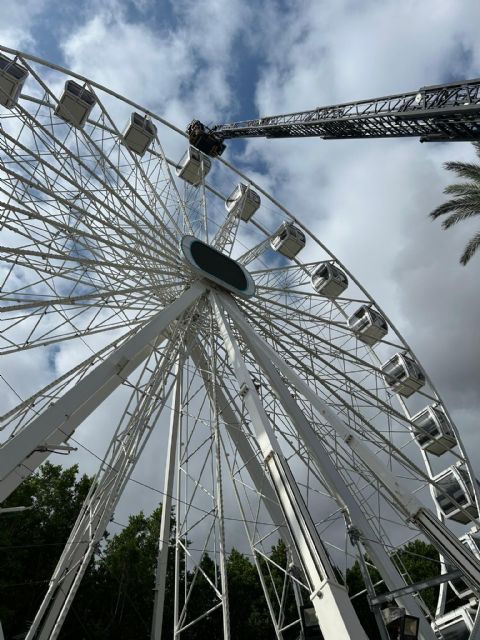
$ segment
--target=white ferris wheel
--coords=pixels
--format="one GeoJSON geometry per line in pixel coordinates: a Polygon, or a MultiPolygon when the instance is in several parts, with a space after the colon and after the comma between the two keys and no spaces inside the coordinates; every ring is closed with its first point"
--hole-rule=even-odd
{"type": "Polygon", "coordinates": [[[79,75],[20,52],[0,48],[0,322],[0,346],[4,402],[0,454],[0,500],[4,500],[54,452],[67,454],[80,445],[83,424],[105,402],[117,398],[124,406],[93,483],[26,640],[58,638],[81,579],[154,432],[163,439],[158,476],[163,506],[153,607],[152,638],[161,638],[167,561],[172,544],[175,556],[174,634],[181,640],[196,621],[219,610],[225,639],[230,637],[229,597],[226,557],[241,536],[258,570],[276,638],[310,637],[309,624],[319,625],[325,640],[366,639],[340,575],[358,558],[370,557],[390,595],[382,599],[364,574],[382,638],[475,638],[480,578],[478,535],[478,486],[458,432],[427,374],[390,320],[345,266],[293,215],[262,188],[221,158],[213,160],[187,145],[181,131],[139,105],[79,75]],[[442,573],[435,584],[440,585],[437,611],[429,611],[395,551],[417,538],[436,546],[442,573]],[[194,615],[188,608],[206,552],[215,562],[211,609],[194,615]],[[289,553],[280,592],[269,588],[269,549],[281,537],[289,553]],[[19,391],[9,380],[18,362],[32,361],[31,375],[19,391]],[[298,618],[285,617],[287,596],[296,599],[298,618]],[[454,610],[444,606],[450,589],[461,599],[454,610]],[[175,509],[175,528],[170,539],[170,510],[175,509]]]}

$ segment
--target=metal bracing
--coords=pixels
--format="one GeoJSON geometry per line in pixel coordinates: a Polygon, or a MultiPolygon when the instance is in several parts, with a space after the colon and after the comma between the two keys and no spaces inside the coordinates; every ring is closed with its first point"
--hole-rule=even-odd
{"type": "Polygon", "coordinates": [[[86,499],[50,582],[48,590],[27,635],[27,640],[54,640],[59,634],[81,580],[96,549],[101,540],[127,482],[144,448],[167,399],[170,389],[166,393],[166,388],[176,356],[176,348],[173,344],[163,353],[155,373],[141,391],[134,390],[131,401],[132,411],[126,410],[120,422],[108,453],[86,499]]]}
{"type": "Polygon", "coordinates": [[[84,420],[145,360],[171,323],[187,310],[205,292],[205,287],[199,284],[194,284],[181,297],[163,310],[136,334],[110,355],[74,387],[68,391],[55,403],[0,447],[0,468],[2,472],[0,483],[0,500],[4,500],[20,482],[34,471],[36,467],[48,457],[50,449],[67,441],[80,423],[84,420]],[[33,465],[29,458],[40,448],[47,449],[36,457],[33,465]]]}
{"type": "Polygon", "coordinates": [[[354,527],[349,528],[350,542],[357,548],[358,556],[358,561],[360,569],[365,586],[369,605],[374,614],[381,640],[390,640],[381,612],[378,602],[374,604],[374,599],[376,594],[374,585],[371,578],[364,555],[364,551],[360,542],[360,537],[354,527]]]}
{"type": "MultiPolygon", "coordinates": [[[[480,591],[480,564],[471,551],[464,546],[436,516],[432,513],[412,494],[408,492],[375,454],[365,446],[356,433],[349,428],[328,405],[323,402],[309,387],[278,355],[269,345],[255,335],[250,342],[258,345],[257,355],[263,351],[265,361],[269,358],[278,370],[312,405],[319,414],[323,416],[347,445],[370,470],[392,499],[397,507],[410,520],[415,523],[433,544],[445,554],[454,566],[461,570],[466,580],[474,592],[480,591]]],[[[227,296],[222,295],[223,304],[245,335],[252,334],[250,329],[227,296]]]]}
{"type": "MultiPolygon", "coordinates": [[[[351,523],[359,529],[360,543],[398,603],[421,619],[421,635],[431,638],[415,588],[398,552],[411,541],[431,540],[450,566],[452,553],[471,587],[479,579],[470,554],[454,541],[448,529],[466,532],[478,515],[478,488],[458,429],[452,425],[457,444],[439,456],[419,447],[411,417],[432,402],[449,415],[427,374],[424,387],[408,398],[393,396],[379,366],[397,352],[415,355],[376,302],[342,263],[302,222],[251,179],[220,158],[196,187],[176,175],[179,130],[144,108],[94,82],[33,57],[0,47],[3,56],[14,57],[30,74],[15,105],[0,110],[0,383],[2,392],[0,498],[6,496],[53,452],[71,453],[75,447],[91,447],[75,429],[114,388],[132,396],[97,477],[100,493],[93,490],[55,573],[40,626],[44,635],[57,634],[106,520],[148,438],[150,427],[164,405],[159,424],[171,423],[172,440],[165,442],[164,515],[158,556],[156,622],[158,632],[166,561],[170,503],[175,513],[174,636],[180,640],[194,624],[223,623],[228,638],[228,586],[225,569],[232,546],[253,554],[277,638],[298,624],[288,584],[292,584],[298,607],[319,582],[325,609],[331,594],[337,621],[347,612],[344,625],[355,625],[346,593],[321,578],[332,562],[343,574],[356,559],[347,539],[351,523]],[[180,310],[195,277],[183,262],[177,246],[186,232],[248,265],[257,290],[254,298],[236,300],[205,283],[225,312],[229,343],[242,357],[234,363],[216,323],[217,311],[201,293],[182,316],[180,310]],[[82,129],[71,125],[53,112],[61,100],[56,88],[73,78],[84,85],[97,103],[82,129]],[[269,242],[285,219],[301,228],[307,240],[309,260],[273,258],[269,242]],[[389,334],[372,347],[363,344],[347,323],[361,304],[385,316],[389,334]],[[454,521],[447,514],[444,527],[419,505],[430,500],[442,518],[439,499],[448,496],[435,476],[456,464],[467,484],[450,502],[454,521]],[[143,156],[135,154],[122,136],[131,109],[155,123],[157,135],[143,156]],[[311,286],[311,274],[323,262],[336,266],[348,276],[349,288],[336,298],[328,298],[311,286]],[[226,200],[241,181],[261,195],[262,205],[247,225],[241,203],[225,214],[226,200]],[[280,535],[293,562],[285,567],[271,561],[270,549],[280,535]],[[178,355],[183,354],[180,386],[167,397],[178,355]],[[205,606],[195,608],[196,588],[210,589],[205,606]],[[139,352],[127,363],[115,357],[136,343],[139,352]],[[133,370],[142,350],[140,335],[145,337],[144,366],[133,370]],[[165,309],[165,329],[161,332],[160,309],[165,309]],[[143,393],[159,384],[159,393],[143,393]],[[122,445],[132,460],[122,457],[122,445]],[[144,335],[152,328],[151,342],[144,335]]],[[[324,137],[388,137],[414,135],[430,140],[471,138],[478,135],[479,111],[478,81],[426,88],[420,92],[346,104],[228,126],[221,135],[318,135],[324,137]]],[[[449,584],[442,581],[437,616],[444,614],[449,584]]],[[[338,638],[337,628],[331,627],[326,640],[338,638]]]]}
{"type": "MultiPolygon", "coordinates": [[[[236,450],[258,493],[261,497],[273,523],[277,525],[281,537],[291,550],[294,564],[298,567],[300,563],[293,540],[287,527],[275,492],[242,428],[242,420],[236,413],[234,400],[228,389],[216,382],[216,400],[220,411],[223,417],[226,431],[234,444],[236,450]]],[[[208,366],[207,359],[200,343],[195,339],[189,351],[193,361],[203,380],[208,394],[213,398],[213,382],[208,374],[208,366]]]]}
{"type": "MultiPolygon", "coordinates": [[[[298,405],[292,397],[287,387],[273,364],[278,365],[279,357],[271,359],[272,349],[267,355],[267,347],[242,318],[240,310],[234,306],[232,299],[222,293],[218,295],[241,333],[246,343],[265,372],[272,386],[293,422],[300,436],[316,464],[326,484],[340,507],[348,516],[348,521],[353,523],[361,534],[361,540],[384,579],[389,589],[397,589],[407,585],[381,544],[374,530],[331,459],[321,440],[314,431],[298,405]]],[[[434,640],[434,635],[429,624],[425,619],[424,613],[414,598],[406,597],[399,601],[406,610],[420,619],[422,637],[429,640],[434,640]]],[[[282,374],[286,377],[287,364],[282,374]]]]}
{"type": "Polygon", "coordinates": [[[222,608],[223,636],[225,640],[230,640],[230,614],[229,605],[228,582],[226,563],[226,552],[224,511],[224,501],[222,476],[223,472],[222,468],[221,457],[222,445],[220,431],[220,424],[218,408],[214,397],[214,434],[213,434],[215,454],[215,477],[216,483],[215,487],[216,511],[218,518],[219,563],[220,567],[220,576],[222,596],[222,608]]]}
{"type": "Polygon", "coordinates": [[[220,140],[244,137],[258,137],[277,138],[317,136],[325,139],[358,138],[420,137],[421,141],[467,141],[480,139],[480,78],[456,83],[424,87],[417,91],[317,108],[305,111],[216,125],[211,129],[211,133],[220,140]]]}
{"type": "Polygon", "coordinates": [[[215,316],[242,394],[256,432],[257,440],[286,520],[297,547],[303,567],[310,581],[310,597],[314,606],[321,629],[326,637],[336,637],[340,640],[354,637],[359,639],[366,637],[354,611],[344,587],[338,583],[329,559],[299,492],[293,475],[277,443],[270,423],[242,357],[240,350],[233,334],[225,319],[224,313],[216,294],[212,294],[215,316]]]}
{"type": "MultiPolygon", "coordinates": [[[[235,402],[229,391],[218,380],[215,384],[207,372],[208,368],[207,359],[197,339],[193,339],[191,343],[190,354],[203,380],[206,389],[212,401],[215,399],[219,411],[222,415],[226,431],[233,443],[241,461],[248,473],[256,490],[280,535],[286,544],[292,559],[292,566],[298,569],[301,565],[295,545],[285,521],[274,490],[269,481],[242,429],[242,421],[235,409],[235,402]]],[[[239,507],[243,514],[249,542],[275,630],[278,638],[282,639],[282,634],[258,560],[257,550],[249,529],[247,525],[247,520],[235,481],[233,485],[239,507]]],[[[299,593],[300,587],[296,581],[291,581],[298,607],[302,599],[299,593]]]]}
{"type": "Polygon", "coordinates": [[[268,249],[270,245],[270,238],[266,238],[268,239],[263,240],[249,250],[240,257],[238,261],[245,266],[252,262],[268,249]]]}
{"type": "Polygon", "coordinates": [[[174,400],[171,412],[170,425],[167,448],[167,456],[164,475],[163,497],[156,568],[154,594],[154,604],[152,622],[151,640],[161,640],[164,608],[166,579],[169,550],[172,504],[176,461],[177,461],[177,444],[182,408],[181,402],[182,394],[182,383],[183,357],[179,356],[176,366],[175,377],[175,383],[173,392],[174,400]]]}

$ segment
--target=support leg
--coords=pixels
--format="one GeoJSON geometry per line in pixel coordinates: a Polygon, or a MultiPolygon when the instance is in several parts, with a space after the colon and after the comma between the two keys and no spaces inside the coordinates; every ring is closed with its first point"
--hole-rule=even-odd
{"type": "Polygon", "coordinates": [[[167,457],[164,478],[163,501],[159,537],[154,594],[154,603],[151,638],[153,640],[161,640],[165,595],[165,589],[169,548],[172,499],[177,452],[177,440],[182,408],[181,402],[182,394],[182,371],[183,363],[179,361],[176,368],[176,378],[174,390],[174,403],[171,411],[170,428],[167,449],[167,457]]]}
{"type": "Polygon", "coordinates": [[[213,310],[233,369],[244,397],[244,403],[249,413],[257,435],[257,439],[291,533],[296,542],[299,554],[306,574],[310,583],[311,597],[323,635],[327,638],[366,640],[365,634],[351,604],[346,591],[337,581],[327,554],[321,542],[291,471],[283,455],[244,361],[233,333],[226,321],[223,309],[216,294],[211,294],[213,310]]]}
{"type": "Polygon", "coordinates": [[[126,424],[121,424],[121,428],[112,448],[110,458],[104,462],[102,470],[93,484],[53,575],[46,595],[25,640],[55,640],[58,636],[71,604],[92,556],[103,535],[125,486],[141,454],[167,399],[164,391],[175,356],[175,344],[166,352],[154,378],[150,380],[141,400],[126,424]]]}
{"type": "MultiPolygon", "coordinates": [[[[29,458],[40,447],[51,449],[68,440],[80,423],[88,417],[150,354],[153,347],[171,324],[193,304],[205,292],[205,286],[195,283],[173,303],[161,311],[146,325],[115,351],[56,402],[0,447],[0,502],[6,498],[24,478],[31,474],[35,469],[29,458]]],[[[44,456],[36,456],[35,463],[37,467],[49,455],[48,451],[44,456]]]]}

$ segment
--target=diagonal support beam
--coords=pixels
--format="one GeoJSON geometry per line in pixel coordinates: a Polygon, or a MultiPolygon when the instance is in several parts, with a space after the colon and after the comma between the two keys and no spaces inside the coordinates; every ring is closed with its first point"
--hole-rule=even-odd
{"type": "MultiPolygon", "coordinates": [[[[361,533],[362,542],[381,574],[390,590],[400,590],[406,587],[405,581],[393,563],[370,523],[333,462],[327,450],[287,388],[271,359],[262,348],[263,342],[248,324],[242,322],[241,326],[235,323],[251,352],[269,380],[279,399],[314,461],[331,493],[335,498],[337,503],[361,533]]],[[[434,640],[435,636],[418,603],[414,598],[404,596],[400,602],[410,614],[419,618],[422,638],[426,640],[434,640]]],[[[234,303],[226,294],[221,294],[225,307],[230,308],[234,303]]],[[[240,317],[242,312],[237,308],[240,317]]]]}
{"type": "Polygon", "coordinates": [[[208,362],[202,346],[198,341],[194,341],[190,351],[190,356],[203,380],[208,395],[212,399],[216,396],[216,400],[225,423],[225,427],[258,493],[262,497],[264,505],[273,521],[279,528],[280,535],[292,553],[294,565],[300,566],[300,560],[297,554],[293,540],[286,525],[284,517],[273,488],[253,449],[243,431],[240,417],[234,408],[235,403],[227,388],[216,385],[214,394],[212,382],[208,374],[208,362]]]}
{"type": "Polygon", "coordinates": [[[0,503],[50,455],[49,451],[38,452],[39,447],[52,448],[68,440],[80,423],[84,420],[144,361],[172,323],[190,307],[205,291],[205,286],[199,283],[195,283],[174,302],[162,310],[140,330],[109,356],[89,374],[63,395],[61,399],[51,406],[0,447],[0,503]]]}
{"type": "MultiPolygon", "coordinates": [[[[308,401],[317,412],[328,422],[338,435],[363,462],[369,469],[388,493],[399,510],[420,529],[441,553],[446,556],[455,567],[462,571],[465,580],[476,594],[480,591],[480,563],[471,551],[465,547],[445,525],[410,492],[399,481],[376,454],[368,448],[353,430],[302,380],[264,340],[254,334],[265,358],[270,360],[278,370],[308,401]]],[[[222,294],[222,301],[238,327],[248,334],[252,331],[239,309],[229,296],[222,294]]]]}
{"type": "Polygon", "coordinates": [[[27,635],[25,640],[54,640],[58,637],[78,588],[90,561],[98,546],[126,485],[158,420],[171,392],[167,387],[171,376],[170,372],[176,357],[176,346],[174,341],[163,355],[162,360],[144,393],[133,392],[133,399],[140,397],[132,413],[126,411],[117,428],[116,435],[87,496],[51,579],[48,589],[27,635]]]}
{"type": "Polygon", "coordinates": [[[366,636],[353,608],[345,588],[338,583],[326,551],[319,537],[307,507],[298,488],[293,474],[285,459],[272,427],[242,356],[240,349],[233,332],[226,320],[220,297],[211,292],[210,296],[215,317],[228,355],[256,433],[258,444],[268,470],[280,504],[310,584],[312,602],[324,637],[339,640],[366,640],[366,636]]]}

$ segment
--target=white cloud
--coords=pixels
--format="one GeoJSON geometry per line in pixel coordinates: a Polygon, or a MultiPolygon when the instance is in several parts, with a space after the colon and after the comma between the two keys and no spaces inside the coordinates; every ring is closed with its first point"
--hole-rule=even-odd
{"type": "MultiPolygon", "coordinates": [[[[99,9],[92,5],[79,25],[72,27],[61,44],[67,66],[147,107],[182,127],[194,116],[213,122],[230,109],[238,94],[237,74],[242,73],[239,40],[262,60],[255,96],[261,116],[419,88],[451,76],[477,76],[480,60],[478,33],[480,6],[472,0],[460,4],[450,0],[417,2],[304,2],[286,11],[283,4],[269,1],[258,13],[236,0],[175,3],[176,25],[154,24],[148,20],[149,0],[135,0],[146,19],[131,23],[119,0],[109,0],[99,9]]],[[[457,263],[461,248],[472,229],[468,226],[445,233],[426,216],[442,199],[441,189],[451,178],[441,169],[443,160],[473,157],[469,144],[427,146],[414,141],[332,141],[311,140],[251,141],[240,162],[253,167],[251,173],[320,238],[358,277],[406,337],[447,400],[470,448],[478,447],[477,421],[478,409],[479,361],[477,273],[479,256],[464,270],[457,263]]],[[[79,431],[79,439],[96,453],[103,454],[109,434],[103,427],[117,417],[120,393],[102,406],[79,431]]],[[[9,25],[3,32],[7,43],[30,45],[35,3],[28,18],[12,3],[8,4],[12,11],[9,25]]],[[[156,433],[142,465],[134,475],[159,486],[164,453],[156,433]]],[[[20,388],[30,366],[45,367],[43,354],[26,355],[13,375],[20,388]]],[[[57,356],[56,365],[61,372],[82,355],[71,342],[57,356]]],[[[148,496],[134,487],[129,501],[148,509],[148,496]]],[[[314,260],[317,254],[308,246],[304,255],[314,260]]],[[[85,461],[85,452],[76,456],[85,461]]]]}
{"type": "Polygon", "coordinates": [[[112,0],[107,5],[88,14],[83,24],[66,38],[62,45],[68,67],[142,104],[183,128],[192,117],[212,118],[227,106],[232,96],[229,80],[234,40],[243,29],[243,19],[247,12],[237,0],[233,0],[227,5],[216,0],[200,3],[186,1],[174,4],[177,21],[175,28],[165,24],[154,24],[146,18],[143,22],[128,22],[123,3],[112,0]]]}
{"type": "Polygon", "coordinates": [[[10,47],[16,49],[32,49],[36,44],[31,32],[37,18],[43,11],[48,3],[48,0],[25,0],[21,3],[14,0],[4,0],[0,5],[0,41],[3,46],[10,47]]]}
{"type": "MultiPolygon", "coordinates": [[[[266,161],[276,181],[276,193],[358,277],[407,338],[447,400],[455,416],[478,415],[479,343],[477,336],[478,303],[476,275],[479,256],[465,269],[458,265],[459,254],[472,229],[472,224],[445,233],[426,215],[443,200],[442,187],[454,178],[441,169],[443,160],[473,158],[472,145],[462,144],[423,146],[416,141],[252,141],[246,157],[266,161]]],[[[480,23],[480,6],[475,2],[458,3],[446,1],[417,3],[371,2],[306,3],[274,21],[272,30],[264,33],[267,60],[257,87],[257,102],[260,115],[300,110],[322,105],[412,90],[448,79],[479,76],[480,50],[475,26],[480,23]]],[[[467,428],[464,433],[468,445],[476,445],[478,436],[467,428]]],[[[275,16],[278,5],[270,3],[268,16],[275,16]]]]}

